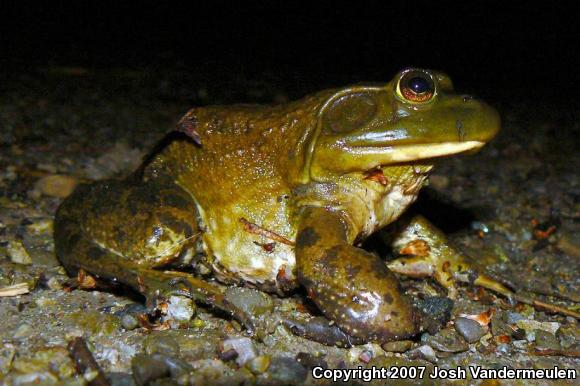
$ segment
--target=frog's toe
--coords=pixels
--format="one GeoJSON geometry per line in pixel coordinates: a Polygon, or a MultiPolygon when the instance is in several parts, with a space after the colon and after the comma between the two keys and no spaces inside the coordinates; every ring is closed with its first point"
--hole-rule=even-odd
{"type": "Polygon", "coordinates": [[[513,292],[505,286],[497,281],[487,276],[482,274],[478,274],[476,279],[474,280],[474,284],[484,287],[493,291],[501,294],[507,297],[513,296],[513,292]]]}

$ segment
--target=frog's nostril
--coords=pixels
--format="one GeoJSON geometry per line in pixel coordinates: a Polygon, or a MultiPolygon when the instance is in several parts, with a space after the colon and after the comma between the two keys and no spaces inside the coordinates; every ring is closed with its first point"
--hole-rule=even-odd
{"type": "Polygon", "coordinates": [[[465,129],[462,121],[458,119],[457,121],[456,119],[456,129],[459,141],[461,142],[465,140],[465,129]]]}

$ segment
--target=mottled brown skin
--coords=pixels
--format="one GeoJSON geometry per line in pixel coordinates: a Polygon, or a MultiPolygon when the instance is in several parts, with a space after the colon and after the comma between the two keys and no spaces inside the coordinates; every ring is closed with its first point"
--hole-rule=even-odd
{"type": "MultiPolygon", "coordinates": [[[[55,242],[57,255],[70,272],[83,269],[99,277],[124,283],[143,293],[152,306],[156,299],[178,292],[228,312],[252,329],[250,317],[228,303],[215,285],[176,270],[180,267],[207,265],[221,282],[244,284],[281,294],[301,284],[321,311],[344,331],[359,339],[383,342],[412,336],[420,330],[420,315],[400,289],[397,280],[380,258],[352,245],[392,222],[414,201],[432,166],[432,159],[477,149],[492,138],[500,126],[495,110],[471,97],[455,94],[447,75],[427,70],[407,69],[398,74],[391,82],[381,85],[361,85],[320,92],[295,102],[276,106],[214,106],[193,109],[184,116],[178,127],[190,137],[174,140],[127,181],[104,181],[80,188],[60,205],[55,222],[55,242]]],[[[433,271],[442,271],[442,259],[457,261],[459,255],[453,251],[432,259],[433,271]]]]}

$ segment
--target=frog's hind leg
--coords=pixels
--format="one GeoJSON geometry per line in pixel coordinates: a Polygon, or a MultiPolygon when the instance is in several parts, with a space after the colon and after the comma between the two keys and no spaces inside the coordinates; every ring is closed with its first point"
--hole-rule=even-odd
{"type": "Polygon", "coordinates": [[[432,277],[448,291],[448,296],[453,299],[457,297],[456,282],[468,282],[484,287],[509,297],[513,292],[500,283],[489,277],[478,272],[470,264],[466,262],[462,254],[450,245],[444,234],[422,216],[415,216],[407,222],[403,221],[404,227],[395,231],[391,241],[394,251],[401,255],[410,255],[410,257],[402,257],[389,262],[388,267],[395,272],[412,277],[432,277]]]}
{"type": "Polygon", "coordinates": [[[178,187],[152,183],[135,185],[112,181],[82,186],[63,202],[58,211],[55,220],[55,250],[61,262],[71,274],[82,269],[101,279],[109,280],[127,285],[145,296],[148,306],[154,307],[158,299],[176,295],[187,296],[199,302],[211,305],[231,315],[251,330],[252,324],[250,317],[226,300],[223,293],[218,287],[184,272],[159,270],[170,263],[180,263],[192,248],[199,234],[196,223],[196,209],[190,197],[178,187]]]}

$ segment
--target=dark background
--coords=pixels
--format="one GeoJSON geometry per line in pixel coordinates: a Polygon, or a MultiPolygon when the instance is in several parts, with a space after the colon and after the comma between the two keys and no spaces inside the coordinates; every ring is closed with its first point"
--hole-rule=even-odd
{"type": "Polygon", "coordinates": [[[579,87],[578,62],[575,57],[579,45],[579,8],[574,1],[545,2],[541,5],[520,1],[436,1],[390,2],[386,1],[310,2],[243,1],[221,2],[205,1],[175,2],[148,1],[140,2],[73,1],[15,2],[11,4],[2,3],[0,28],[1,64],[4,70],[23,71],[31,67],[55,65],[100,68],[179,68],[203,74],[210,80],[239,75],[249,79],[268,80],[275,83],[293,98],[322,87],[346,84],[362,80],[375,81],[388,80],[400,68],[411,65],[440,69],[449,73],[461,90],[505,100],[527,98],[575,103],[579,87]]]}

